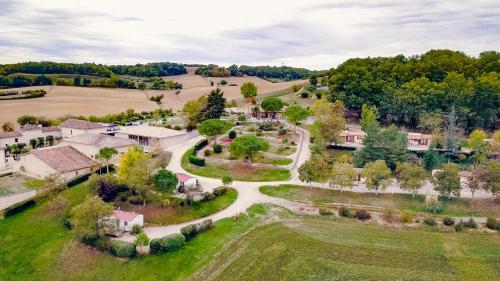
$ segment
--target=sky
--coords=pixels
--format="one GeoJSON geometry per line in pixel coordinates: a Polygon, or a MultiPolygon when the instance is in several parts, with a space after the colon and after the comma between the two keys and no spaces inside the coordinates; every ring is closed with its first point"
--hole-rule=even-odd
{"type": "Polygon", "coordinates": [[[348,0],[334,1],[312,0],[253,0],[249,1],[229,0],[136,1],[118,0],[0,0],[0,64],[28,61],[89,62],[108,64],[131,64],[162,61],[227,65],[233,64],[262,65],[286,65],[320,70],[334,67],[349,58],[373,56],[418,55],[432,49],[445,49],[459,50],[476,57],[483,50],[500,50],[500,0],[422,0],[418,1],[396,0],[375,1],[371,0],[348,0]]]}

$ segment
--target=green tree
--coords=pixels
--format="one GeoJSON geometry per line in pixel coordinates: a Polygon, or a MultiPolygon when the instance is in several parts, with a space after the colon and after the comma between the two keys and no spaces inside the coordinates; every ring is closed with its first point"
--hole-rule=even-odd
{"type": "Polygon", "coordinates": [[[366,132],[368,126],[372,126],[375,124],[379,125],[377,119],[379,118],[378,109],[374,106],[370,106],[367,104],[363,104],[362,109],[361,118],[360,122],[362,130],[366,132]]]}
{"type": "Polygon", "coordinates": [[[443,165],[443,169],[439,170],[434,173],[432,181],[434,185],[434,190],[438,191],[441,195],[446,196],[450,199],[452,194],[455,196],[459,197],[461,188],[460,179],[458,173],[460,169],[458,165],[454,163],[448,163],[443,165]]]}
{"type": "Polygon", "coordinates": [[[411,192],[413,197],[423,185],[426,179],[426,174],[423,168],[419,166],[406,164],[401,164],[403,165],[398,166],[399,173],[397,178],[400,185],[401,189],[411,192]]]}
{"type": "Polygon", "coordinates": [[[496,155],[500,155],[500,131],[496,131],[493,135],[492,137],[491,146],[492,153],[493,153],[496,155]]]}
{"type": "Polygon", "coordinates": [[[54,136],[50,135],[49,135],[45,137],[46,142],[50,145],[48,146],[52,146],[54,143],[54,136]]]}
{"type": "Polygon", "coordinates": [[[281,111],[284,106],[284,104],[282,100],[280,98],[276,97],[267,97],[261,102],[261,107],[267,112],[272,114],[274,120],[275,113],[281,111]]]}
{"type": "Polygon", "coordinates": [[[224,186],[228,186],[232,184],[233,182],[233,178],[230,176],[225,176],[222,178],[222,182],[224,186]]]}
{"type": "Polygon", "coordinates": [[[237,157],[244,156],[246,164],[249,166],[251,165],[252,159],[257,153],[261,151],[265,151],[269,150],[269,143],[266,141],[254,135],[244,135],[236,139],[229,145],[229,150],[231,154],[237,157]]]}
{"type": "Polygon", "coordinates": [[[81,82],[82,80],[80,75],[79,75],[75,77],[74,76],[73,82],[74,86],[80,86],[81,84],[81,82]]]}
{"type": "Polygon", "coordinates": [[[157,191],[166,192],[173,189],[177,186],[178,182],[177,176],[172,172],[168,170],[164,169],[161,169],[157,171],[153,177],[153,181],[157,191]]]}
{"type": "Polygon", "coordinates": [[[18,124],[22,126],[29,124],[33,125],[37,124],[37,118],[34,116],[28,115],[24,115],[17,118],[17,120],[18,124]]]}
{"type": "Polygon", "coordinates": [[[224,95],[223,91],[218,87],[210,92],[206,99],[205,103],[203,105],[200,110],[199,117],[199,121],[203,121],[209,119],[219,119],[222,115],[224,113],[225,109],[226,100],[223,95],[224,95]]]}
{"type": "Polygon", "coordinates": [[[257,96],[257,86],[252,82],[244,82],[240,87],[240,92],[243,97],[248,101],[246,102],[252,102],[254,101],[256,96],[257,96]]]}
{"type": "Polygon", "coordinates": [[[209,136],[214,138],[214,144],[218,143],[217,142],[217,136],[223,134],[229,130],[231,126],[228,122],[222,120],[216,119],[209,119],[204,121],[197,127],[197,128],[199,132],[203,135],[209,136]]]}
{"type": "Polygon", "coordinates": [[[493,160],[489,160],[484,163],[484,179],[483,177],[484,183],[483,188],[487,191],[489,191],[492,195],[492,199],[493,201],[497,195],[500,194],[500,162],[493,160]]]}
{"type": "Polygon", "coordinates": [[[141,246],[148,246],[150,241],[148,237],[144,232],[140,232],[137,236],[134,242],[136,245],[141,246]]]}
{"type": "Polygon", "coordinates": [[[296,124],[301,121],[306,119],[309,115],[309,112],[304,108],[296,104],[295,104],[288,106],[283,113],[283,114],[288,121],[289,122],[295,125],[295,131],[296,129],[296,124]]]}
{"type": "Polygon", "coordinates": [[[323,184],[329,180],[331,175],[331,171],[332,167],[331,166],[323,156],[319,155],[313,155],[310,161],[312,162],[314,169],[314,175],[315,181],[319,182],[323,184]]]}
{"type": "Polygon", "coordinates": [[[315,172],[315,168],[313,162],[311,161],[306,161],[299,167],[298,171],[299,175],[299,179],[303,182],[310,183],[314,181],[316,176],[315,172]]]}
{"type": "Polygon", "coordinates": [[[33,150],[34,149],[37,147],[37,140],[35,139],[30,139],[29,142],[33,150]]]}
{"type": "Polygon", "coordinates": [[[118,168],[117,175],[120,181],[136,191],[142,197],[145,205],[146,194],[149,192],[151,185],[151,176],[153,169],[153,162],[150,155],[145,153],[140,146],[134,146],[121,156],[118,168]]]}
{"type": "Polygon", "coordinates": [[[467,141],[467,146],[473,151],[472,158],[476,164],[480,163],[486,160],[490,156],[491,152],[490,146],[486,140],[487,136],[486,132],[482,130],[474,130],[470,135],[467,141]]]}
{"type": "Polygon", "coordinates": [[[459,146],[459,132],[460,128],[458,124],[458,119],[455,107],[453,106],[447,118],[446,123],[445,129],[446,143],[446,148],[452,151],[453,152],[457,151],[459,146]]]}
{"type": "Polygon", "coordinates": [[[422,164],[424,168],[428,171],[432,170],[436,167],[440,165],[442,161],[442,157],[440,156],[438,151],[434,149],[430,149],[425,152],[425,153],[422,159],[422,164]]]}
{"type": "Polygon", "coordinates": [[[96,157],[98,160],[102,160],[106,162],[107,173],[109,173],[109,161],[113,156],[114,155],[118,154],[118,152],[115,148],[105,147],[103,148],[101,148],[96,156],[96,157]]]}
{"type": "Polygon", "coordinates": [[[357,173],[352,164],[346,163],[334,163],[332,167],[331,174],[330,182],[331,184],[339,187],[341,194],[344,188],[352,188],[357,177],[357,173]]]}
{"type": "Polygon", "coordinates": [[[377,160],[373,162],[367,163],[363,169],[362,175],[365,177],[365,183],[367,188],[371,190],[375,190],[377,196],[379,190],[386,190],[389,185],[390,185],[392,181],[391,176],[391,170],[387,166],[384,160],[377,160]]]}
{"type": "Polygon", "coordinates": [[[107,226],[105,220],[105,218],[110,216],[113,211],[113,205],[104,202],[97,196],[89,196],[79,205],[72,209],[71,222],[74,230],[78,237],[83,238],[97,238],[103,236],[107,226]]]}

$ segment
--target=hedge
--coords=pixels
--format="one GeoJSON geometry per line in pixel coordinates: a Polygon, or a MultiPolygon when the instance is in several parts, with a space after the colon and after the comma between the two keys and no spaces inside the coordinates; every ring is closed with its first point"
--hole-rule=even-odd
{"type": "Polygon", "coordinates": [[[198,142],[198,143],[194,145],[195,152],[200,150],[206,146],[207,144],[208,146],[208,139],[204,139],[198,142]]]}
{"type": "Polygon", "coordinates": [[[190,163],[199,166],[205,166],[205,160],[206,159],[195,156],[195,154],[196,148],[194,147],[188,151],[188,158],[190,163]]]}
{"type": "Polygon", "coordinates": [[[0,212],[0,217],[2,217],[6,218],[14,215],[25,210],[26,209],[36,204],[36,200],[35,198],[32,198],[25,200],[10,206],[6,208],[2,211],[3,215],[0,212]]]}
{"type": "Polygon", "coordinates": [[[213,222],[211,219],[207,219],[197,224],[192,224],[181,228],[181,233],[185,238],[186,241],[193,239],[196,235],[209,229],[212,227],[213,222]]]}
{"type": "Polygon", "coordinates": [[[173,252],[180,248],[184,245],[186,240],[184,235],[180,234],[174,234],[164,237],[156,239],[151,240],[150,245],[150,253],[153,254],[159,254],[167,252],[173,252]]]}
{"type": "Polygon", "coordinates": [[[135,257],[137,253],[136,249],[136,245],[132,243],[121,241],[113,241],[112,240],[111,245],[110,253],[115,256],[123,258],[130,258],[135,257]]]}

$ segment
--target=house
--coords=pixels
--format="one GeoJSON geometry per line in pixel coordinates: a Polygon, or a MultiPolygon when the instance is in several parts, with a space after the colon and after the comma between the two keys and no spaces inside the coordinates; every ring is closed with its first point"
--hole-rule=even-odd
{"type": "Polygon", "coordinates": [[[69,137],[86,133],[104,133],[108,131],[108,126],[101,124],[87,121],[83,120],[73,119],[67,119],[58,126],[61,130],[61,134],[64,139],[69,137]]]}
{"type": "Polygon", "coordinates": [[[18,131],[15,131],[11,132],[0,132],[0,147],[7,147],[8,145],[12,145],[18,143],[22,143],[22,134],[18,131]]]}
{"type": "Polygon", "coordinates": [[[162,127],[158,127],[146,125],[140,125],[138,126],[133,126],[121,127],[119,131],[116,132],[116,137],[134,140],[143,146],[145,150],[150,152],[158,149],[163,150],[167,150],[173,146],[179,145],[184,142],[189,138],[189,134],[186,132],[169,129],[162,127]]]}
{"type": "Polygon", "coordinates": [[[118,151],[118,154],[123,154],[133,145],[137,143],[132,140],[120,138],[104,134],[90,133],[81,134],[66,138],[61,141],[57,146],[59,147],[66,146],[70,145],[87,156],[93,159],[96,159],[96,155],[98,154],[100,149],[105,147],[114,148],[118,151]]]}
{"type": "Polygon", "coordinates": [[[177,173],[175,174],[178,180],[178,183],[176,188],[179,189],[183,190],[186,188],[192,188],[197,187],[198,183],[197,178],[190,176],[186,174],[181,173],[177,173]]]}
{"type": "Polygon", "coordinates": [[[20,169],[34,177],[39,178],[43,178],[49,175],[56,174],[60,175],[62,180],[66,182],[76,177],[90,173],[94,171],[98,164],[87,156],[71,146],[63,146],[31,151],[33,152],[23,157],[22,156],[20,169]]]}
{"type": "Polygon", "coordinates": [[[6,159],[5,155],[6,153],[5,148],[0,146],[0,171],[6,168],[6,159]]]}
{"type": "Polygon", "coordinates": [[[58,127],[53,126],[49,127],[44,127],[37,125],[26,125],[21,128],[22,140],[23,143],[29,144],[30,139],[36,139],[43,136],[44,140],[49,135],[54,137],[55,138],[60,138],[61,136],[61,129],[58,127]]]}
{"type": "Polygon", "coordinates": [[[140,214],[133,212],[129,212],[118,210],[114,210],[112,215],[111,218],[116,220],[118,230],[123,232],[124,231],[131,231],[134,225],[139,225],[137,226],[143,227],[144,225],[144,218],[142,214],[140,214]]]}
{"type": "Polygon", "coordinates": [[[407,136],[408,146],[410,148],[415,148],[428,149],[429,146],[432,139],[432,135],[419,133],[414,133],[410,132],[407,136]]]}
{"type": "Polygon", "coordinates": [[[366,135],[366,133],[362,131],[358,131],[344,130],[339,135],[341,139],[344,144],[360,145],[366,135]]]}

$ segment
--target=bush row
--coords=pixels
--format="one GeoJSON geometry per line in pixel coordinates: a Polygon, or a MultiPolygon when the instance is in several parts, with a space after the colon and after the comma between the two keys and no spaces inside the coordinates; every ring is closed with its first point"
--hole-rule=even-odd
{"type": "Polygon", "coordinates": [[[188,158],[190,163],[199,166],[205,166],[205,159],[203,158],[195,156],[196,150],[195,146],[188,151],[188,158]]]}
{"type": "Polygon", "coordinates": [[[164,237],[156,239],[152,239],[150,243],[150,253],[153,254],[159,254],[167,252],[173,252],[180,248],[184,245],[186,240],[184,235],[180,234],[174,234],[164,237]]]}
{"type": "Polygon", "coordinates": [[[206,202],[215,199],[216,197],[224,195],[227,191],[227,188],[223,186],[214,189],[213,192],[205,192],[201,195],[203,196],[201,200],[202,202],[206,202]]]}
{"type": "Polygon", "coordinates": [[[136,256],[137,254],[136,245],[133,243],[126,242],[122,241],[112,241],[110,247],[110,253],[115,256],[117,257],[124,258],[132,258],[136,256]]]}
{"type": "Polygon", "coordinates": [[[192,224],[181,228],[181,233],[185,238],[186,242],[192,239],[197,235],[211,228],[212,226],[212,219],[208,219],[196,224],[192,224]]]}

